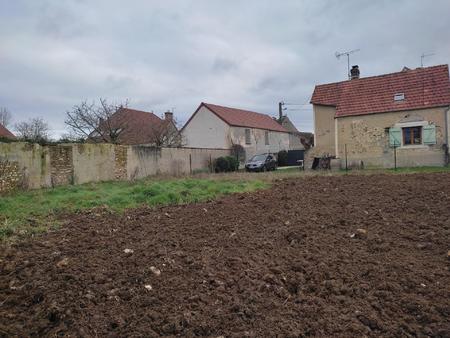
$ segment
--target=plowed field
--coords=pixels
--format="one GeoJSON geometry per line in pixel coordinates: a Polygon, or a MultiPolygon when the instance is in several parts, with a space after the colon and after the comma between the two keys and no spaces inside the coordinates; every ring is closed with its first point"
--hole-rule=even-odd
{"type": "Polygon", "coordinates": [[[0,247],[0,336],[45,336],[122,337],[155,336],[272,337],[276,336],[363,337],[450,337],[450,174],[415,175],[393,175],[318,177],[274,181],[271,189],[229,196],[205,203],[151,209],[142,208],[119,215],[100,210],[65,216],[66,226],[36,238],[21,241],[11,246],[4,244],[0,247]]]}

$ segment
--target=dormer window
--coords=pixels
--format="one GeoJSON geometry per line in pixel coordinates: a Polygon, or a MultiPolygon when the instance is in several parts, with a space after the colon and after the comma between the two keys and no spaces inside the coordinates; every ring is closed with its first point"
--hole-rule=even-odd
{"type": "Polygon", "coordinates": [[[396,93],[394,96],[394,101],[396,102],[400,101],[404,101],[405,99],[405,94],[403,93],[396,93]]]}

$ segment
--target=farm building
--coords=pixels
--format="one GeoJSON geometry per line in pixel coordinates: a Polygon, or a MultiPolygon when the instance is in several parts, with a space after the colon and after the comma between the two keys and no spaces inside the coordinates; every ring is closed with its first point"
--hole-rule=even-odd
{"type": "Polygon", "coordinates": [[[0,125],[0,138],[9,139],[15,139],[15,135],[11,132],[5,127],[1,124],[0,125]]]}
{"type": "Polygon", "coordinates": [[[229,149],[236,145],[241,145],[244,151],[246,159],[256,154],[263,153],[276,153],[282,150],[289,150],[290,140],[290,133],[274,119],[268,115],[245,110],[232,108],[206,103],[201,103],[200,105],[181,130],[183,139],[188,147],[201,148],[216,148],[229,149]]]}
{"type": "Polygon", "coordinates": [[[339,158],[342,166],[346,156],[349,163],[363,163],[368,166],[383,167],[393,167],[395,157],[398,166],[437,166],[448,164],[448,152],[450,121],[450,85],[448,64],[430,67],[413,69],[405,68],[399,72],[372,77],[360,78],[358,66],[353,66],[350,80],[316,86],[311,101],[314,109],[315,145],[310,156],[320,156],[327,154],[339,158]]]}

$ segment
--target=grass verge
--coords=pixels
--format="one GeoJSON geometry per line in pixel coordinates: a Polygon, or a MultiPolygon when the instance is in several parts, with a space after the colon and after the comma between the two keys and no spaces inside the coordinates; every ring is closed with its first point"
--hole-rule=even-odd
{"type": "Polygon", "coordinates": [[[210,200],[223,195],[240,192],[246,192],[264,188],[269,185],[259,180],[217,180],[184,178],[186,179],[158,180],[142,180],[135,182],[110,182],[87,184],[75,186],[68,186],[24,192],[17,192],[0,197],[0,240],[10,239],[20,236],[37,234],[58,226],[57,215],[63,212],[72,212],[99,207],[107,207],[116,212],[122,212],[126,209],[145,205],[149,206],[190,203],[210,200]]]}

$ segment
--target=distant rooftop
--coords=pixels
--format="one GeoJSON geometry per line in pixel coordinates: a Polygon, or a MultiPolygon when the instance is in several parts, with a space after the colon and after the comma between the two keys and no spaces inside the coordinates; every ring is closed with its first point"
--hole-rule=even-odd
{"type": "Polygon", "coordinates": [[[202,102],[198,109],[203,106],[207,107],[211,111],[215,114],[221,119],[229,125],[234,126],[253,128],[262,129],[281,132],[288,132],[287,130],[271,117],[268,115],[246,110],[228,107],[207,103],[202,102]]]}

